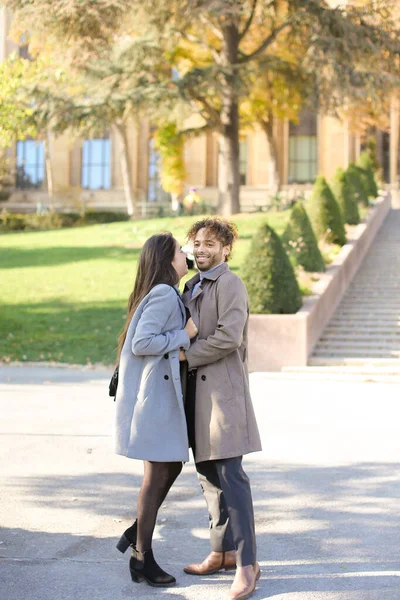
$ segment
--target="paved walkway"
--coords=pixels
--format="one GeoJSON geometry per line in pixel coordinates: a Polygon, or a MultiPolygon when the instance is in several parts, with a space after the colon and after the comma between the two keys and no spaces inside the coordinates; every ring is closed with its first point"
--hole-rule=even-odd
{"type": "MultiPolygon", "coordinates": [[[[161,564],[177,576],[179,585],[174,589],[157,590],[130,582],[126,556],[119,555],[114,546],[121,532],[131,523],[141,476],[141,464],[112,454],[111,426],[114,406],[106,393],[109,372],[1,367],[0,372],[1,444],[0,499],[0,599],[54,600],[199,599],[216,600],[224,597],[232,579],[232,573],[197,579],[184,574],[180,569],[187,561],[200,560],[208,551],[207,515],[192,463],[187,464],[160,512],[154,551],[161,564]]],[[[306,381],[252,374],[251,384],[263,441],[263,452],[246,457],[246,467],[253,484],[260,563],[263,573],[254,599],[307,600],[400,600],[400,409],[398,385],[355,381],[306,381]]]]}

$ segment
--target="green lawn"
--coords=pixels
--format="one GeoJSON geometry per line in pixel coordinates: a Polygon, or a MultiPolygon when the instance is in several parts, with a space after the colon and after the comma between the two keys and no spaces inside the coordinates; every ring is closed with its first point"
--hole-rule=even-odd
{"type": "MultiPolygon", "coordinates": [[[[51,231],[6,234],[0,236],[0,360],[49,361],[84,364],[89,363],[113,364],[115,357],[116,337],[124,322],[127,300],[133,286],[138,255],[145,240],[154,233],[169,230],[183,245],[186,231],[197,217],[181,217],[117,223],[51,231]]],[[[259,213],[237,215],[234,219],[239,229],[240,239],[234,249],[230,267],[240,275],[240,267],[248,250],[252,236],[261,223],[267,221],[278,233],[282,233],[290,212],[265,214],[259,213]]]]}

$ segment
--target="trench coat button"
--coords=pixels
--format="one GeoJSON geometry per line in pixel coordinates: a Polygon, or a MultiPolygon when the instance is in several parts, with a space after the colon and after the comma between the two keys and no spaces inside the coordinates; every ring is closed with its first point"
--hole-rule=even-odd
{"type": "Polygon", "coordinates": [[[165,359],[168,359],[169,357],[168,353],[167,355],[166,353],[164,356],[165,359]]]}
{"type": "Polygon", "coordinates": [[[169,376],[168,375],[164,375],[164,379],[167,380],[169,379],[169,376]]]}
{"type": "Polygon", "coordinates": [[[204,375],[202,375],[201,378],[202,381],[206,381],[206,376],[204,375]]]}

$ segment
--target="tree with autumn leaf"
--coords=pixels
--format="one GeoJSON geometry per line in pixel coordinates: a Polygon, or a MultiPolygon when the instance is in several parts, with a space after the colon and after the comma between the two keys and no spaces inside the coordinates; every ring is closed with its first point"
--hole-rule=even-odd
{"type": "Polygon", "coordinates": [[[278,118],[300,110],[302,103],[279,101],[277,90],[286,85],[303,99],[325,111],[335,115],[343,104],[366,93],[373,97],[376,89],[385,86],[386,92],[399,82],[398,61],[394,60],[400,49],[397,21],[392,18],[391,3],[380,1],[358,3],[354,6],[332,8],[325,0],[245,1],[216,0],[212,1],[188,0],[178,5],[173,1],[160,3],[152,0],[140,3],[151,23],[159,29],[162,43],[171,51],[171,62],[179,74],[177,82],[181,95],[203,118],[203,125],[198,128],[198,134],[208,129],[216,131],[220,134],[220,212],[230,214],[239,210],[239,158],[240,104],[251,97],[260,108],[252,113],[257,121],[271,126],[275,112],[278,118]],[[267,110],[278,104],[279,110],[267,110]]]}
{"type": "MultiPolygon", "coordinates": [[[[170,83],[170,72],[160,49],[150,36],[143,38],[130,34],[129,20],[122,8],[125,3],[115,2],[116,9],[120,9],[120,17],[125,16],[124,28],[119,22],[118,34],[111,36],[112,11],[105,10],[106,2],[93,3],[93,10],[98,9],[98,18],[94,20],[93,35],[98,36],[97,45],[89,35],[84,35],[81,27],[85,17],[79,6],[71,13],[71,5],[48,5],[49,11],[41,10],[47,2],[38,2],[38,14],[31,12],[32,5],[17,10],[13,34],[18,37],[25,26],[30,29],[29,44],[31,52],[37,59],[43,56],[47,59],[48,69],[45,77],[38,78],[35,86],[25,80],[23,88],[27,101],[33,105],[35,116],[51,115],[52,130],[57,134],[68,131],[77,136],[84,137],[102,133],[107,126],[113,129],[119,142],[121,171],[128,214],[134,215],[136,198],[132,186],[132,159],[128,136],[129,129],[135,120],[154,112],[161,103],[173,115],[169,100],[173,95],[176,105],[177,97],[176,89],[170,83]],[[73,83],[61,89],[59,81],[53,76],[62,72],[65,81],[73,83]],[[64,36],[66,51],[62,51],[56,40],[57,36],[64,36]],[[101,27],[101,14],[107,18],[101,27]],[[68,18],[71,18],[71,28],[68,27],[68,18]],[[47,24],[50,29],[45,33],[47,24]]],[[[18,3],[9,3],[16,7],[18,3]]]]}
{"type": "Polygon", "coordinates": [[[79,136],[88,135],[100,127],[108,126],[113,129],[120,144],[120,162],[128,213],[134,215],[136,198],[132,188],[132,159],[128,136],[129,126],[134,123],[139,124],[140,118],[147,117],[151,118],[158,114],[173,116],[173,106],[178,100],[175,88],[170,85],[170,80],[160,48],[149,38],[144,39],[133,37],[127,35],[111,46],[109,50],[100,56],[91,64],[80,67],[77,71],[85,85],[85,93],[80,102],[75,104],[71,126],[79,136]]]}
{"type": "Polygon", "coordinates": [[[282,185],[278,167],[279,163],[278,149],[275,138],[275,123],[287,119],[297,123],[299,113],[307,97],[307,86],[309,82],[305,76],[297,69],[295,60],[284,60],[277,59],[273,69],[270,64],[263,69],[260,63],[259,68],[259,73],[255,73],[247,96],[243,98],[240,104],[240,121],[242,130],[250,130],[259,127],[265,133],[270,160],[268,165],[269,169],[269,175],[268,179],[271,191],[273,195],[277,193],[282,185]]]}
{"type": "Polygon", "coordinates": [[[48,194],[51,207],[53,195],[53,178],[49,147],[50,124],[53,117],[50,105],[44,113],[39,108],[34,95],[31,91],[32,86],[37,86],[45,71],[45,66],[42,60],[35,62],[25,59],[19,58],[16,54],[12,54],[7,60],[0,63],[0,147],[5,148],[9,146],[16,140],[23,140],[31,137],[42,141],[44,148],[46,175],[48,194]]]}
{"type": "Polygon", "coordinates": [[[177,123],[165,121],[159,126],[155,134],[155,147],[159,150],[161,161],[161,183],[164,190],[171,194],[172,201],[171,203],[173,212],[177,212],[183,196],[185,181],[187,176],[184,158],[184,140],[181,134],[179,135],[177,123]]]}
{"type": "MultiPolygon", "coordinates": [[[[75,64],[93,64],[104,50],[121,40],[121,33],[135,39],[150,35],[159,49],[163,68],[154,71],[169,77],[180,97],[191,110],[202,117],[202,125],[181,133],[201,134],[208,130],[218,131],[220,142],[219,209],[224,215],[240,211],[239,192],[239,161],[240,107],[244,100],[253,98],[254,102],[265,106],[265,114],[259,116],[263,109],[246,112],[270,127],[274,118],[286,117],[302,107],[296,102],[280,102],[277,91],[287,85],[302,99],[324,111],[336,114],[341,107],[364,95],[373,98],[377,90],[384,86],[387,93],[399,84],[399,66],[397,58],[400,48],[399,22],[393,11],[395,0],[367,0],[346,6],[333,7],[325,0],[165,0],[72,0],[54,3],[49,0],[8,0],[8,5],[16,11],[17,20],[30,19],[30,27],[44,35],[57,35],[65,47],[65,54],[74,56],[75,64]],[[172,68],[177,76],[170,77],[172,68]],[[277,105],[279,110],[268,109],[277,105]]],[[[119,71],[120,82],[132,80],[130,72],[127,78],[122,65],[119,71]]],[[[155,103],[150,106],[156,113],[158,109],[155,103]]]]}

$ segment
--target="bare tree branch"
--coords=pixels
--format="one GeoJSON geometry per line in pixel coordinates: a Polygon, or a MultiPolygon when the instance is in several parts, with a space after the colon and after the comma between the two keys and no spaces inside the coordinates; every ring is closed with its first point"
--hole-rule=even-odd
{"type": "Polygon", "coordinates": [[[203,24],[209,26],[212,30],[213,34],[217,37],[222,41],[223,39],[223,35],[221,31],[208,19],[202,14],[199,17],[203,24]]]}
{"type": "Polygon", "coordinates": [[[258,0],[253,0],[253,3],[250,15],[243,29],[239,34],[239,40],[241,40],[245,37],[251,26],[255,14],[255,10],[257,6],[258,2],[258,0]]]}
{"type": "Polygon", "coordinates": [[[207,50],[211,52],[216,64],[221,64],[220,56],[218,50],[217,50],[213,47],[202,40],[201,40],[195,36],[186,32],[181,32],[181,35],[188,41],[192,43],[197,44],[201,46],[207,50]]]}
{"type": "Polygon", "coordinates": [[[208,123],[205,125],[197,128],[195,127],[186,129],[180,132],[180,134],[186,138],[190,138],[195,137],[198,135],[200,135],[209,131],[214,131],[214,128],[212,123],[208,123]]]}
{"type": "Polygon", "coordinates": [[[249,62],[264,52],[264,51],[276,38],[283,30],[290,26],[293,21],[293,18],[289,18],[288,20],[283,23],[272,32],[264,41],[259,47],[259,48],[250,54],[246,55],[244,54],[239,58],[238,63],[241,64],[249,62]]]}
{"type": "Polygon", "coordinates": [[[219,112],[215,109],[209,103],[205,98],[194,93],[193,91],[189,90],[189,95],[192,99],[201,104],[211,120],[215,125],[215,126],[219,128],[222,126],[221,119],[219,112]]]}

